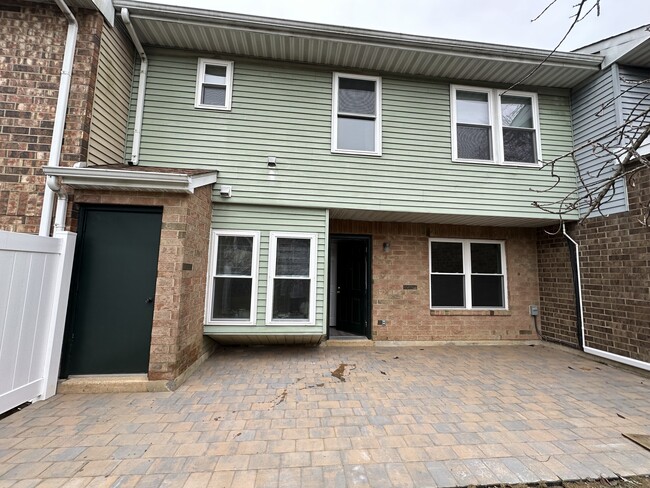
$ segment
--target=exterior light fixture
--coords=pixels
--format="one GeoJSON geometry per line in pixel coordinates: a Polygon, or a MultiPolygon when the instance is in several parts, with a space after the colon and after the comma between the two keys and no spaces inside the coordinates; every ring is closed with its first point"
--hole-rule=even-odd
{"type": "Polygon", "coordinates": [[[389,252],[390,250],[390,243],[388,242],[384,242],[383,245],[383,251],[385,252],[389,252]]]}

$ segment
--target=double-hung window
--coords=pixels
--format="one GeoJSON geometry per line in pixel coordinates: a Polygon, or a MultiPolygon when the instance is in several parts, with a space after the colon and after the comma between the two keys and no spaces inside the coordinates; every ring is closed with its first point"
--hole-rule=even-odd
{"type": "Polygon", "coordinates": [[[485,241],[442,239],[430,239],[430,309],[507,309],[507,287],[504,243],[500,241],[485,241]]]}
{"type": "Polygon", "coordinates": [[[210,261],[208,289],[206,300],[206,325],[251,325],[255,323],[257,292],[258,260],[260,233],[251,231],[241,231],[213,230],[211,238],[211,256],[210,261]]]}
{"type": "Polygon", "coordinates": [[[198,63],[195,102],[195,108],[206,108],[218,110],[230,110],[232,98],[233,62],[203,58],[199,58],[198,63]]]}
{"type": "Polygon", "coordinates": [[[531,165],[538,166],[541,158],[537,94],[529,93],[459,86],[452,86],[452,145],[453,159],[458,161],[481,162],[515,165],[531,165]]]}
{"type": "Polygon", "coordinates": [[[267,324],[294,325],[311,325],[315,324],[317,234],[287,233],[271,232],[269,236],[270,241],[268,283],[267,288],[267,308],[266,312],[267,324]]]}
{"type": "Polygon", "coordinates": [[[358,154],[381,155],[381,81],[379,77],[334,73],[333,82],[332,133],[332,151],[358,154]]]}

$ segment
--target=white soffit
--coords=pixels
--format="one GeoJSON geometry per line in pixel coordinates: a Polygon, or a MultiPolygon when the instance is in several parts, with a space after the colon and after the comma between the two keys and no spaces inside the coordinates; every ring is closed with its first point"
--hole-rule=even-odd
{"type": "Polygon", "coordinates": [[[550,52],[543,50],[427,37],[228,13],[126,0],[115,0],[115,7],[127,7],[141,41],[145,45],[205,52],[272,59],[280,61],[296,62],[446,79],[454,79],[500,83],[515,83],[530,75],[525,81],[526,85],[566,88],[574,86],[599,70],[602,57],[596,55],[558,52],[546,59],[550,52]]]}
{"type": "Polygon", "coordinates": [[[216,183],[218,171],[212,171],[194,174],[116,169],[108,169],[93,167],[80,168],[70,167],[56,167],[46,166],[42,168],[46,176],[60,177],[60,183],[78,189],[118,190],[135,191],[152,191],[186,193],[193,193],[196,188],[216,183]]]}

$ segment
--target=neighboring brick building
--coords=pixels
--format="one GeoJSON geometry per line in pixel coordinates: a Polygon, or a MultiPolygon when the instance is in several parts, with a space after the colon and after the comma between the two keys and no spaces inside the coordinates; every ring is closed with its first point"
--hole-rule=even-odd
{"type": "MultiPolygon", "coordinates": [[[[4,2],[0,3],[0,125],[0,230],[34,233],[38,233],[45,180],[40,168],[48,162],[67,28],[66,19],[56,5],[31,2],[4,2]]],[[[89,138],[101,36],[104,20],[100,12],[84,9],[74,9],[79,28],[61,159],[61,165],[69,166],[87,159],[89,138]]]]}
{"type": "MultiPolygon", "coordinates": [[[[584,225],[568,225],[568,233],[580,244],[580,263],[582,284],[585,346],[644,362],[650,362],[650,228],[642,224],[643,213],[650,198],[650,171],[644,170],[634,181],[634,186],[628,184],[629,211],[608,216],[601,216],[588,219],[584,225]]],[[[542,338],[558,341],[578,347],[575,294],[567,243],[562,234],[548,235],[541,229],[538,233],[542,329],[542,338]]]]}
{"type": "MultiPolygon", "coordinates": [[[[556,234],[538,233],[542,338],[577,347],[584,347],[587,352],[650,370],[650,230],[646,221],[650,196],[650,171],[646,167],[629,180],[619,179],[598,209],[591,214],[582,225],[567,224],[567,233],[578,243],[579,249],[582,310],[576,300],[577,265],[572,271],[568,242],[557,228],[547,230],[556,234]],[[576,315],[582,311],[582,327],[576,315]]],[[[620,166],[612,155],[620,151],[619,145],[630,145],[640,136],[650,119],[650,64],[647,54],[650,50],[650,33],[647,25],[612,38],[606,39],[580,49],[582,53],[603,55],[604,60],[600,71],[572,90],[572,112],[574,137],[576,148],[575,157],[582,180],[593,188],[598,188],[598,180],[603,180],[620,166]],[[595,141],[610,147],[605,151],[595,141]]],[[[650,144],[646,139],[637,152],[647,158],[650,153],[650,144]]],[[[595,196],[600,190],[592,190],[595,196]]]]}

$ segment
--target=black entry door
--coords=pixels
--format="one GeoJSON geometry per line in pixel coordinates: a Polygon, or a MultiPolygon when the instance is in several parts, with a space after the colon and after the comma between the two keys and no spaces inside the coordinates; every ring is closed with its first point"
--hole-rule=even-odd
{"type": "Polygon", "coordinates": [[[337,239],[337,252],[336,329],[359,335],[368,335],[369,281],[368,275],[369,268],[368,253],[369,239],[359,238],[361,239],[337,239]]]}
{"type": "Polygon", "coordinates": [[[66,347],[62,365],[62,375],[147,373],[148,369],[155,289],[162,218],[162,210],[158,208],[105,206],[84,206],[80,210],[77,243],[66,333],[66,347]]]}

